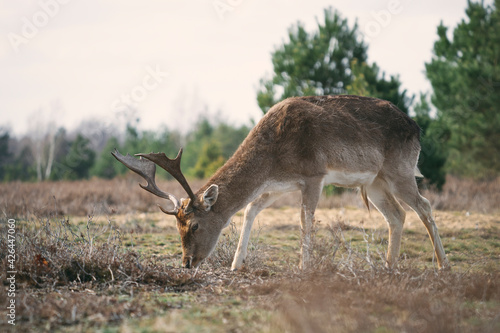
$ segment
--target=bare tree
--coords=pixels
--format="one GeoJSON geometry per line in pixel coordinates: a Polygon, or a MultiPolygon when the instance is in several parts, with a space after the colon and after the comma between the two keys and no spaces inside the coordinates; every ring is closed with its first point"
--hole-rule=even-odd
{"type": "Polygon", "coordinates": [[[57,127],[55,119],[57,119],[57,114],[62,110],[59,102],[56,101],[51,103],[50,107],[50,111],[45,111],[43,107],[34,112],[30,118],[29,130],[28,131],[31,141],[30,145],[36,164],[37,180],[41,181],[45,179],[49,179],[51,174],[55,155],[56,143],[56,135],[57,127]]]}

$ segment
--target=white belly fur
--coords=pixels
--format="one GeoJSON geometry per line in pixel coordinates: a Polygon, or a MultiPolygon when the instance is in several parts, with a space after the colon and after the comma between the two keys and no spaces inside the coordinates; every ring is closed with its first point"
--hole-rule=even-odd
{"type": "Polygon", "coordinates": [[[344,171],[330,170],[324,178],[324,185],[331,184],[338,186],[345,187],[357,187],[371,184],[375,178],[376,174],[372,172],[352,172],[344,171]]]}

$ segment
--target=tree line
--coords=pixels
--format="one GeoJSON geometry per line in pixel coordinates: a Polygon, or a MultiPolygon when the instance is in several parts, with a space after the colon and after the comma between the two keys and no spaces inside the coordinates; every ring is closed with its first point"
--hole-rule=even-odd
{"type": "Polygon", "coordinates": [[[85,131],[68,134],[64,128],[58,129],[55,134],[48,133],[36,140],[28,136],[18,139],[10,137],[7,130],[0,137],[0,180],[11,181],[75,180],[96,177],[110,179],[127,172],[127,168],[113,158],[109,152],[116,148],[123,153],[154,152],[164,152],[172,158],[176,156],[180,147],[184,147],[182,167],[187,177],[198,178],[207,178],[214,172],[229,158],[250,131],[248,126],[233,126],[222,121],[211,121],[206,118],[200,118],[191,131],[185,134],[165,128],[157,131],[139,130],[138,122],[128,123],[124,130],[113,129],[111,133],[99,131],[85,131]]]}
{"type": "MultiPolygon", "coordinates": [[[[356,23],[352,25],[337,11],[330,8],[325,9],[323,18],[317,20],[317,27],[312,31],[307,31],[302,23],[298,22],[289,28],[287,39],[271,53],[273,72],[261,78],[257,93],[257,103],[264,114],[276,103],[291,96],[351,94],[375,97],[390,101],[414,118],[422,130],[419,167],[428,182],[439,189],[444,185],[446,174],[483,179],[497,177],[500,172],[500,48],[500,0],[496,0],[492,6],[469,1],[465,17],[450,34],[442,22],[438,27],[431,60],[425,64],[426,74],[432,86],[432,92],[423,92],[416,96],[407,93],[397,75],[388,76],[374,62],[370,62],[367,54],[368,46],[363,39],[356,23]]],[[[68,135],[64,127],[41,137],[11,138],[7,130],[0,134],[0,181],[69,180],[93,177],[112,178],[126,172],[125,166],[113,160],[109,152],[115,147],[124,152],[164,152],[169,156],[175,156],[182,145],[184,149],[182,167],[188,177],[207,178],[229,158],[250,131],[248,126],[233,126],[222,121],[212,122],[203,117],[187,135],[166,129],[155,131],[140,131],[136,122],[129,122],[123,130],[103,130],[99,135],[79,133],[68,135]]]]}

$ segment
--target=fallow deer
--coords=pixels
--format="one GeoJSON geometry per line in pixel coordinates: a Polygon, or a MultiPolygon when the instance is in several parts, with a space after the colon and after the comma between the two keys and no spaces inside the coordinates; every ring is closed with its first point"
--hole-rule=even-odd
{"type": "Polygon", "coordinates": [[[159,206],[164,213],[176,216],[182,244],[182,265],[187,268],[196,267],[212,252],[222,231],[230,222],[232,216],[246,206],[242,231],[232,266],[233,271],[243,266],[246,255],[250,233],[255,216],[283,193],[296,190],[301,191],[302,199],[300,220],[302,234],[301,259],[300,266],[307,269],[311,259],[311,235],[315,211],[323,186],[327,184],[344,187],[358,187],[367,206],[369,201],[384,215],[389,227],[389,240],[386,265],[393,266],[399,256],[405,212],[398,200],[405,202],[417,213],[427,229],[440,268],[449,266],[432,213],[429,201],[419,194],[415,177],[421,177],[417,164],[420,148],[420,128],[412,119],[390,102],[373,98],[348,95],[318,96],[289,98],[273,106],[252,130],[234,154],[209,180],[198,192],[194,193],[180,170],[181,149],[176,159],[171,160],[162,153],[136,154],[142,158],[137,159],[129,155],[124,156],[115,150],[112,155],[147,181],[147,185],[142,188],[173,203],[174,208],[169,211],[159,206]],[[155,163],[163,168],[178,180],[190,198],[180,200],[171,194],[161,191],[155,184],[155,163]]]}

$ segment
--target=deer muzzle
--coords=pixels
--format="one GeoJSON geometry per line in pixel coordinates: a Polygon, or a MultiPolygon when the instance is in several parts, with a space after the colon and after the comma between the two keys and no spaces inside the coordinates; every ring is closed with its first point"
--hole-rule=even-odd
{"type": "Polygon", "coordinates": [[[190,269],[192,266],[192,261],[193,257],[191,256],[187,257],[185,257],[183,261],[183,266],[182,264],[183,268],[185,268],[190,269]]]}

